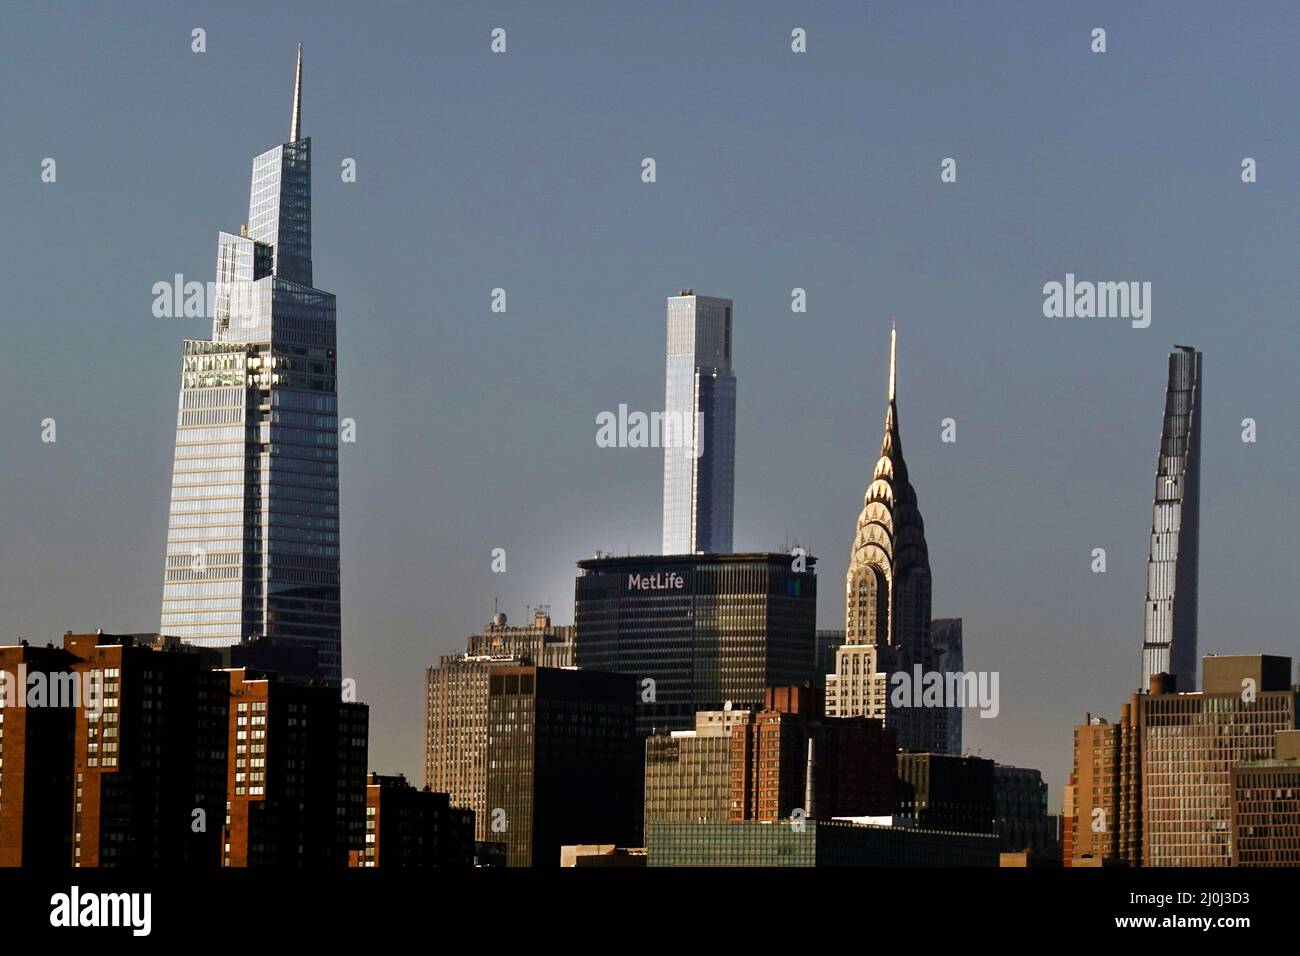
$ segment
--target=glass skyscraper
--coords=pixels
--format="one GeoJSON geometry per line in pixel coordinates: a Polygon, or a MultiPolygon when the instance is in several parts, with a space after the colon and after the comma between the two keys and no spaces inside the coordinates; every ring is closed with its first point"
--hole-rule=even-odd
{"type": "Polygon", "coordinates": [[[310,139],[301,136],[302,45],[298,50],[290,139],[253,159],[249,222],[238,235],[219,232],[212,339],[184,341],[160,631],[199,645],[223,647],[256,637],[315,651],[316,675],[336,682],[340,678],[341,656],[335,298],[312,286],[310,139]]]}
{"type": "Polygon", "coordinates": [[[687,290],[667,299],[667,336],[665,422],[661,440],[664,447],[664,500],[662,550],[665,555],[731,552],[733,533],[736,382],[731,366],[732,300],[695,295],[693,290],[687,290]]]}
{"type": "Polygon", "coordinates": [[[1158,458],[1147,576],[1141,685],[1147,691],[1152,673],[1173,673],[1178,692],[1190,692],[1196,689],[1201,395],[1201,353],[1190,347],[1176,346],[1168,360],[1168,380],[1160,450],[1158,458]]]}

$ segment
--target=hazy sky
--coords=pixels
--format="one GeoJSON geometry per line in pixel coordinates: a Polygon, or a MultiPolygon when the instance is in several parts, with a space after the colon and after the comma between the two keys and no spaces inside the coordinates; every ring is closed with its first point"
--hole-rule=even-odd
{"type": "Polygon", "coordinates": [[[424,668],[488,620],[496,597],[514,622],[545,601],[559,624],[572,621],[574,561],[603,551],[655,552],[660,543],[662,451],[596,447],[599,411],[663,407],[665,297],[684,287],[735,299],[734,364],[738,379],[736,549],[784,549],[801,540],[820,557],[819,627],[843,627],[843,572],[885,415],[889,316],[898,316],[902,442],[928,531],[936,616],[964,617],[967,668],[1000,672],[1001,716],[966,715],[966,744],[984,755],[1045,770],[1056,806],[1071,758],[1071,727],[1089,710],[1114,717],[1138,681],[1146,552],[1168,349],[1177,342],[1204,350],[1200,649],[1300,655],[1297,633],[1296,269],[1300,183],[1294,4],[1078,3],[249,3],[26,6],[0,8],[0,256],[4,333],[0,362],[0,640],[56,640],[65,630],[149,631],[157,629],[182,338],[209,336],[210,320],[153,318],[151,285],[174,276],[212,281],[217,233],[245,222],[252,156],[288,138],[295,44],[305,43],[304,131],[314,139],[314,281],[338,297],[340,415],[357,419],[357,443],[341,446],[344,668],[372,708],[371,766],[420,780],[424,668]],[[1152,321],[1044,318],[1042,285],[1070,272],[1084,280],[1152,282],[1152,321]],[[490,53],[490,30],[507,29],[507,53],[490,53]],[[807,289],[808,313],[790,312],[792,288],[807,289]],[[807,29],[807,54],[790,52],[792,28],[807,29]],[[1107,53],[1090,53],[1092,28],[1107,29],[1107,53]],[[492,288],[507,289],[507,313],[489,311],[492,288]],[[1258,421],[1258,443],[1240,441],[1242,418],[1258,421]],[[1242,158],[1258,161],[1258,183],[1242,184],[1242,158]],[[957,159],[957,183],[939,182],[944,157],[957,159]],[[192,28],[207,30],[207,53],[191,53],[192,28]],[[940,442],[941,420],[957,420],[957,442],[940,442]],[[641,182],[642,158],[656,159],[657,183],[641,182]],[[57,183],[40,181],[43,158],[57,160],[57,183]],[[1107,573],[1089,571],[1096,547],[1107,549],[1107,573]],[[340,181],[343,158],[356,159],[357,183],[340,181]],[[495,547],[507,549],[507,573],[489,569],[495,547]],[[57,443],[40,442],[45,417],[57,420],[57,443]]]}

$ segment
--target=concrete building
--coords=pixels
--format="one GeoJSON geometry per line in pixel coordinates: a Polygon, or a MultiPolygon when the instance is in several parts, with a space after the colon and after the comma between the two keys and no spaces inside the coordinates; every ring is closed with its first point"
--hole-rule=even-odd
{"type": "Polygon", "coordinates": [[[1300,867],[1300,730],[1276,732],[1273,758],[1243,762],[1234,767],[1232,773],[1232,865],[1247,867],[1300,867]]]}
{"type": "Polygon", "coordinates": [[[1231,837],[1234,769],[1239,764],[1273,758],[1276,732],[1297,729],[1297,690],[1291,683],[1291,658],[1266,655],[1205,656],[1203,659],[1203,692],[1175,694],[1153,678],[1151,693],[1140,695],[1142,790],[1142,853],[1145,866],[1228,866],[1232,857],[1231,837]]]}
{"type": "Polygon", "coordinates": [[[574,625],[553,625],[548,607],[543,605],[535,609],[531,622],[522,626],[510,625],[504,612],[497,611],[482,632],[467,638],[466,656],[482,658],[513,658],[547,667],[574,667],[574,625]]]}
{"type": "Polygon", "coordinates": [[[749,722],[752,712],[729,709],[697,713],[695,730],[656,732],[645,739],[645,822],[696,822],[728,819],[731,793],[730,758],[732,728],[749,722]]]}

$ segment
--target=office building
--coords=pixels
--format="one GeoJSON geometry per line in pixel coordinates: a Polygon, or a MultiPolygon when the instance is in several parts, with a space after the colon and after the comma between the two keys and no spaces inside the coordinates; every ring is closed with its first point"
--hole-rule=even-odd
{"type": "Polygon", "coordinates": [[[308,646],[317,654],[314,674],[337,683],[341,675],[337,370],[334,296],[313,287],[311,243],[311,139],[301,135],[302,51],[299,47],[290,140],[254,158],[248,222],[239,235],[219,233],[212,339],[184,341],[160,631],[199,645],[221,648],[261,635],[308,646]]]}
{"type": "Polygon", "coordinates": [[[638,731],[646,735],[653,730],[692,729],[697,711],[718,711],[729,701],[737,710],[761,707],[766,687],[808,682],[815,664],[816,558],[805,557],[806,570],[796,571],[788,553],[698,555],[691,557],[601,557],[577,562],[580,572],[575,584],[576,664],[582,668],[631,674],[638,681],[638,731]]]}
{"type": "Polygon", "coordinates": [[[994,824],[1003,853],[1028,853],[1027,866],[1039,862],[1061,863],[1061,844],[1058,832],[1059,816],[1048,814],[1048,786],[1039,770],[996,764],[994,768],[994,824]]]}
{"type": "Polygon", "coordinates": [[[996,810],[994,762],[988,759],[941,754],[900,752],[897,756],[898,796],[897,825],[922,829],[977,833],[996,833],[995,818],[996,810]]]}
{"type": "Polygon", "coordinates": [[[574,625],[552,625],[548,606],[539,606],[534,612],[531,623],[523,626],[510,625],[504,612],[497,611],[481,633],[468,637],[466,655],[472,657],[510,657],[548,667],[574,667],[574,625]]]}
{"type": "Polygon", "coordinates": [[[731,734],[734,727],[749,723],[751,712],[727,708],[721,711],[697,713],[695,729],[686,731],[663,731],[652,734],[645,741],[645,822],[692,822],[728,819],[731,793],[730,759],[731,753],[731,734]]]}
{"type": "Polygon", "coordinates": [[[1232,839],[1232,865],[1247,867],[1300,867],[1300,730],[1276,732],[1274,755],[1268,759],[1243,762],[1233,768],[1232,839]]]}
{"type": "Polygon", "coordinates": [[[1142,849],[1144,865],[1171,867],[1228,866],[1231,862],[1232,809],[1234,793],[1233,772],[1239,764],[1273,759],[1276,732],[1296,729],[1297,689],[1291,683],[1291,658],[1267,655],[1222,655],[1203,658],[1203,690],[1198,693],[1174,693],[1165,682],[1153,679],[1150,693],[1139,695],[1142,780],[1142,849]]]}
{"type": "Polygon", "coordinates": [[[409,784],[403,775],[382,775],[371,772],[366,783],[365,840],[364,849],[349,851],[350,866],[372,868],[473,867],[475,858],[474,815],[472,810],[452,806],[447,794],[417,789],[409,784]]]}
{"type": "Polygon", "coordinates": [[[667,345],[664,426],[661,440],[664,450],[663,515],[663,555],[731,552],[733,538],[736,382],[732,367],[732,300],[696,295],[693,290],[687,290],[667,299],[667,345]]]}
{"type": "Polygon", "coordinates": [[[341,700],[338,687],[266,678],[238,669],[216,673],[228,682],[229,706],[227,749],[229,760],[222,860],[224,866],[328,869],[348,867],[350,851],[364,849],[368,736],[368,706],[341,700]]]}
{"type": "Polygon", "coordinates": [[[635,680],[627,675],[578,670],[506,665],[489,668],[487,767],[488,832],[506,843],[507,866],[558,867],[562,846],[582,844],[640,845],[643,795],[643,744],[635,730],[635,680]]]}

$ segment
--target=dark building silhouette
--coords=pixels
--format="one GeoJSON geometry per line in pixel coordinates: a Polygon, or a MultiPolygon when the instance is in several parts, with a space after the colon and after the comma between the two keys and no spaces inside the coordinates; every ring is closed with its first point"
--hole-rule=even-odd
{"type": "Polygon", "coordinates": [[[341,700],[339,687],[266,678],[240,668],[216,673],[227,683],[229,698],[227,729],[229,809],[224,830],[224,866],[335,868],[349,865],[349,851],[364,849],[368,706],[341,700]]]}
{"type": "Polygon", "coordinates": [[[350,865],[357,867],[410,868],[437,867],[473,867],[475,861],[474,810],[451,806],[449,794],[417,789],[409,784],[403,775],[389,776],[371,772],[366,785],[365,849],[350,851],[350,865]]]}
{"type": "Polygon", "coordinates": [[[505,665],[488,670],[487,810],[489,836],[505,841],[508,866],[558,867],[562,846],[584,844],[640,845],[643,789],[643,745],[635,730],[636,680],[629,675],[522,665],[505,665]]]}
{"type": "Polygon", "coordinates": [[[224,673],[208,669],[208,655],[158,635],[67,634],[63,647],[77,658],[72,668],[85,680],[102,680],[102,708],[76,708],[73,761],[72,866],[218,866],[226,793],[227,678],[224,673]]]}
{"type": "Polygon", "coordinates": [[[1048,813],[1048,786],[1039,770],[998,764],[994,767],[995,825],[999,838],[1000,850],[1005,853],[1027,852],[1030,862],[1053,862],[1059,864],[1061,859],[1061,843],[1057,831],[1059,818],[1048,813]]]}
{"type": "Polygon", "coordinates": [[[32,646],[25,644],[0,648],[0,751],[0,867],[67,867],[72,859],[70,822],[73,816],[75,709],[66,698],[81,694],[80,674],[73,683],[75,656],[61,648],[32,646]],[[58,694],[58,706],[48,696],[39,706],[27,707],[28,688],[34,680],[44,682],[46,695],[58,694]]]}
{"type": "Polygon", "coordinates": [[[897,757],[898,799],[897,824],[906,827],[972,833],[994,833],[996,812],[994,762],[984,758],[928,753],[899,753],[897,757]]]}

